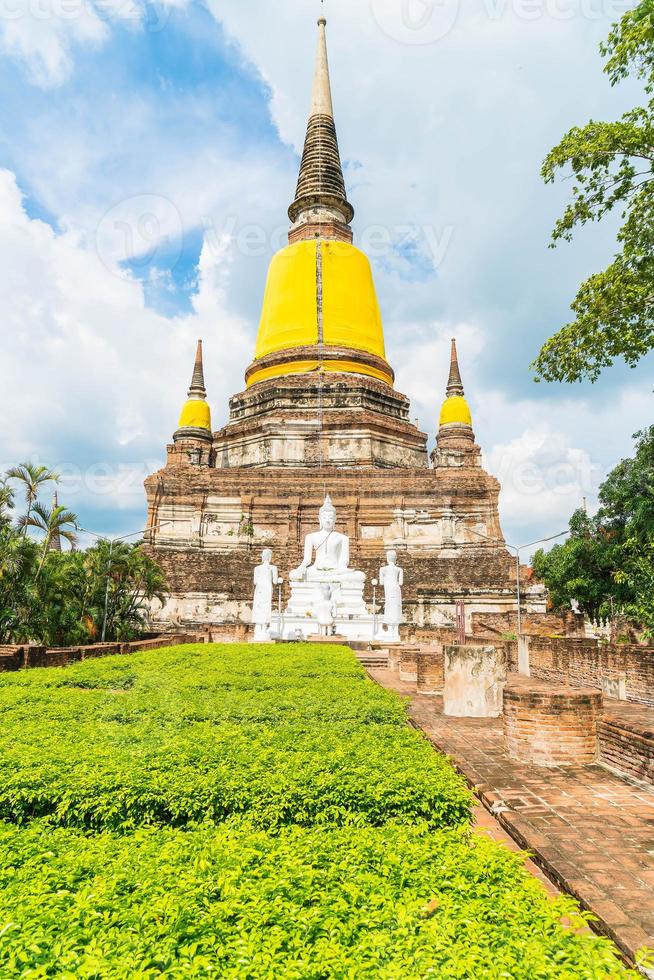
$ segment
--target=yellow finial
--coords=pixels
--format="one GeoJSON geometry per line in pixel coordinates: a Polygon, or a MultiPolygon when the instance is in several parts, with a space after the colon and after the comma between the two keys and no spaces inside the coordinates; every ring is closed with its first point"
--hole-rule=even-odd
{"type": "Polygon", "coordinates": [[[204,379],[202,340],[198,340],[193,374],[187,400],[182,410],[179,421],[178,429],[202,429],[211,433],[211,411],[206,399],[206,391],[204,379]]]}
{"type": "Polygon", "coordinates": [[[442,407],[439,422],[439,427],[450,425],[463,425],[472,427],[472,417],[464,392],[458,361],[458,357],[455,339],[452,339],[450,370],[447,388],[447,396],[442,407]]]}

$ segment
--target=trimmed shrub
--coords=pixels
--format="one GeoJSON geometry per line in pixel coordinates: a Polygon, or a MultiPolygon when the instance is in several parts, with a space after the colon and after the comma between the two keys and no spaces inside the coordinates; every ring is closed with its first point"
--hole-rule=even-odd
{"type": "Polygon", "coordinates": [[[340,977],[369,980],[425,977],[522,980],[635,976],[619,966],[608,941],[562,927],[564,916],[573,927],[585,924],[571,900],[549,901],[541,885],[527,875],[518,856],[466,830],[430,832],[427,827],[285,828],[277,835],[255,830],[244,820],[231,820],[218,827],[189,830],[152,829],[118,837],[105,832],[90,838],[76,831],[33,824],[24,830],[0,825],[0,975],[145,980],[161,976],[302,980],[340,977]]]}
{"type": "Polygon", "coordinates": [[[89,980],[148,980],[159,977],[259,980],[394,980],[431,977],[500,980],[598,980],[627,976],[608,941],[577,931],[587,922],[571,899],[550,900],[541,885],[527,874],[520,857],[470,830],[471,794],[445,758],[407,725],[403,700],[371,684],[349,650],[311,647],[185,647],[0,678],[0,927],[0,977],[89,980]]]}
{"type": "Polygon", "coordinates": [[[369,681],[349,650],[315,648],[206,647],[202,646],[73,665],[61,672],[33,671],[28,677],[12,675],[0,681],[1,749],[0,819],[21,823],[40,817],[64,826],[128,831],[142,825],[183,825],[246,813],[260,826],[367,823],[425,820],[432,828],[459,824],[469,819],[471,798],[461,779],[419,734],[407,727],[403,702],[369,681]]]}

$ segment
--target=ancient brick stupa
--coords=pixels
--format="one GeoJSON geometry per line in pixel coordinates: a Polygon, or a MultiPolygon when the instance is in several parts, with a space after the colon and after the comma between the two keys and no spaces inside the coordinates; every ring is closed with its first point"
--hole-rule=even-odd
{"type": "Polygon", "coordinates": [[[304,535],[315,528],[318,512],[328,491],[338,511],[338,529],[350,535],[352,565],[367,572],[369,584],[383,562],[385,549],[394,548],[405,571],[405,613],[415,625],[451,625],[458,601],[465,600],[466,614],[515,611],[514,564],[504,545],[498,514],[499,483],[482,469],[453,341],[449,378],[434,451],[429,458],[426,435],[411,422],[409,398],[394,389],[394,372],[386,357],[382,322],[369,261],[351,242],[354,211],[347,198],[335,126],[327,56],[325,20],[321,18],[311,110],[295,199],[289,209],[289,244],[273,257],[270,265],[254,359],[245,372],[246,389],[231,399],[229,421],[223,429],[212,432],[199,343],[191,386],[164,468],[146,480],[150,526],[165,525],[153,533],[153,548],[168,577],[171,595],[159,619],[195,625],[249,621],[253,571],[263,547],[271,547],[282,576],[299,563],[304,535]]]}

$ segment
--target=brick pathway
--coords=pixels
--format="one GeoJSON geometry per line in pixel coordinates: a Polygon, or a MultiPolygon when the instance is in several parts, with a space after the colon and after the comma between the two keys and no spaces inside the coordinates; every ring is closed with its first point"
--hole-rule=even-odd
{"type": "MultiPolygon", "coordinates": [[[[599,766],[545,769],[513,762],[505,752],[501,720],[448,718],[442,714],[442,699],[415,694],[415,685],[400,682],[395,672],[371,669],[370,674],[379,684],[411,697],[410,716],[439,750],[449,755],[458,769],[464,774],[483,803],[518,844],[533,853],[536,861],[561,889],[573,895],[600,920],[595,927],[611,937],[632,962],[641,946],[654,947],[654,793],[619,778],[599,766]]],[[[635,705],[632,714],[642,720],[644,710],[635,705]]]]}

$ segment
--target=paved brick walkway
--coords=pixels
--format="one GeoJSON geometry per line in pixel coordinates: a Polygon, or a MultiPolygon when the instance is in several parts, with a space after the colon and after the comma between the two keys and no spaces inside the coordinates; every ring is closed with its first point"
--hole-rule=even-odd
{"type": "MultiPolygon", "coordinates": [[[[448,718],[442,714],[442,699],[415,694],[415,685],[400,682],[395,672],[371,669],[370,674],[378,683],[411,697],[410,716],[439,750],[449,755],[487,807],[516,842],[534,854],[535,860],[557,885],[574,896],[600,919],[596,927],[611,937],[632,962],[642,946],[654,947],[654,793],[619,778],[599,766],[545,769],[513,762],[505,752],[501,719],[489,720],[448,718]]],[[[632,712],[640,717],[643,711],[636,706],[632,712]]]]}

